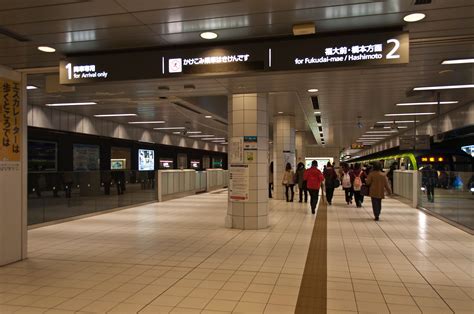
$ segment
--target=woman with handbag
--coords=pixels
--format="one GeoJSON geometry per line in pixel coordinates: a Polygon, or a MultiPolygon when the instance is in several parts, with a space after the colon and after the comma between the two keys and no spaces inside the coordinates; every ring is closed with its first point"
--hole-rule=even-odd
{"type": "Polygon", "coordinates": [[[290,163],[287,163],[285,168],[285,172],[283,176],[282,184],[285,186],[285,190],[286,200],[288,202],[293,202],[294,196],[295,174],[290,163]],[[291,192],[291,197],[290,199],[289,192],[290,190],[291,192]]]}

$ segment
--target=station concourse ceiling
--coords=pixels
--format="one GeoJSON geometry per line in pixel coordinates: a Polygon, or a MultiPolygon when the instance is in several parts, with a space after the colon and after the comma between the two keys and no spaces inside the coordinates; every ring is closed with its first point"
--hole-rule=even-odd
{"type": "MultiPolygon", "coordinates": [[[[168,47],[204,43],[199,34],[204,31],[215,31],[219,36],[213,43],[291,36],[293,24],[315,22],[316,35],[352,31],[364,33],[369,29],[396,29],[410,31],[410,61],[408,65],[368,67],[348,67],[309,71],[264,74],[260,73],[225,77],[166,79],[75,86],[75,92],[45,92],[45,77],[52,74],[36,74],[31,76],[29,83],[38,85],[39,89],[29,91],[28,104],[42,105],[52,101],[97,100],[98,106],[68,109],[90,115],[113,110],[135,111],[145,118],[168,119],[167,123],[179,125],[191,120],[191,127],[225,137],[226,131],[226,117],[222,110],[212,112],[212,108],[201,105],[207,101],[227,107],[226,96],[236,93],[270,92],[270,115],[282,112],[295,114],[297,129],[309,131],[314,137],[313,145],[321,142],[311,98],[317,95],[320,106],[321,120],[326,146],[347,147],[378,121],[386,119],[383,114],[408,110],[395,107],[395,103],[410,101],[433,101],[433,93],[406,93],[416,86],[473,83],[474,77],[472,65],[441,65],[441,60],[474,57],[474,2],[470,0],[432,0],[430,4],[415,5],[415,0],[371,1],[352,0],[315,0],[311,1],[265,0],[65,0],[0,0],[0,64],[17,69],[56,67],[64,55],[149,47],[168,47]],[[406,24],[402,18],[410,12],[424,12],[427,18],[419,22],[406,24]],[[53,46],[57,52],[49,54],[36,50],[39,45],[53,46]],[[194,116],[181,106],[176,106],[175,101],[199,111],[194,116]],[[211,122],[202,117],[206,113],[216,115],[216,121],[211,122]],[[318,88],[318,92],[312,95],[306,91],[311,88],[318,88]],[[195,89],[185,90],[183,85],[193,85],[195,89]],[[159,90],[157,86],[168,86],[169,90],[159,90]],[[362,128],[356,125],[360,120],[362,128]]],[[[473,89],[442,92],[442,100],[458,100],[457,104],[443,106],[445,112],[474,99],[473,89]]],[[[426,107],[417,110],[430,112],[434,108],[426,107]]],[[[128,121],[121,118],[116,121],[128,121]]]]}

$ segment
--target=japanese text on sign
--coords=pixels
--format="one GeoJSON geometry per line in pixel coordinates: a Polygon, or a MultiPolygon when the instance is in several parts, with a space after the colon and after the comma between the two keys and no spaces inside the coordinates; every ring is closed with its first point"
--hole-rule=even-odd
{"type": "Polygon", "coordinates": [[[16,170],[19,165],[20,158],[22,137],[21,132],[21,115],[20,92],[20,83],[5,79],[0,79],[1,88],[0,91],[0,139],[0,171],[5,171],[16,170]]]}

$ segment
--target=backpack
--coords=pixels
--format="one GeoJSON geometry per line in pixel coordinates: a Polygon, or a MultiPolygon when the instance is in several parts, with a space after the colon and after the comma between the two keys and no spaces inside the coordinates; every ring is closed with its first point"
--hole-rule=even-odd
{"type": "Polygon", "coordinates": [[[358,176],[355,177],[353,185],[354,187],[354,191],[360,191],[362,186],[362,181],[360,175],[361,177],[362,172],[360,172],[358,176]]]}
{"type": "Polygon", "coordinates": [[[343,188],[350,188],[351,186],[351,181],[349,173],[344,173],[343,175],[342,184],[343,188]]]}

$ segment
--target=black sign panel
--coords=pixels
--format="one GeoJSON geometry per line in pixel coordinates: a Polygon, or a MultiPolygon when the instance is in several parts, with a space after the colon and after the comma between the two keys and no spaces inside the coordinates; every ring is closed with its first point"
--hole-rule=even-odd
{"type": "Polygon", "coordinates": [[[71,57],[60,62],[60,84],[72,84],[94,82],[100,82],[126,80],[151,79],[160,77],[162,67],[160,55],[155,51],[137,51],[133,52],[114,53],[98,55],[71,57]]]}
{"type": "Polygon", "coordinates": [[[163,59],[164,68],[162,73],[166,76],[175,76],[185,74],[214,74],[235,73],[251,71],[264,71],[267,67],[266,59],[268,55],[267,50],[264,45],[256,44],[242,44],[240,45],[233,45],[221,47],[217,47],[197,49],[192,49],[181,51],[175,51],[166,53],[163,59]]]}
{"type": "Polygon", "coordinates": [[[409,63],[409,36],[407,32],[389,33],[377,33],[325,37],[313,36],[285,40],[243,44],[176,50],[151,50],[71,57],[60,62],[60,84],[73,84],[103,81],[132,80],[182,76],[235,74],[244,72],[300,70],[327,67],[358,65],[385,65],[409,63]]]}
{"type": "Polygon", "coordinates": [[[271,70],[290,70],[311,69],[326,66],[369,65],[383,65],[408,63],[409,59],[409,37],[408,33],[376,33],[371,35],[361,34],[335,37],[309,38],[300,39],[295,45],[290,41],[282,42],[272,45],[271,54],[271,70]]]}

